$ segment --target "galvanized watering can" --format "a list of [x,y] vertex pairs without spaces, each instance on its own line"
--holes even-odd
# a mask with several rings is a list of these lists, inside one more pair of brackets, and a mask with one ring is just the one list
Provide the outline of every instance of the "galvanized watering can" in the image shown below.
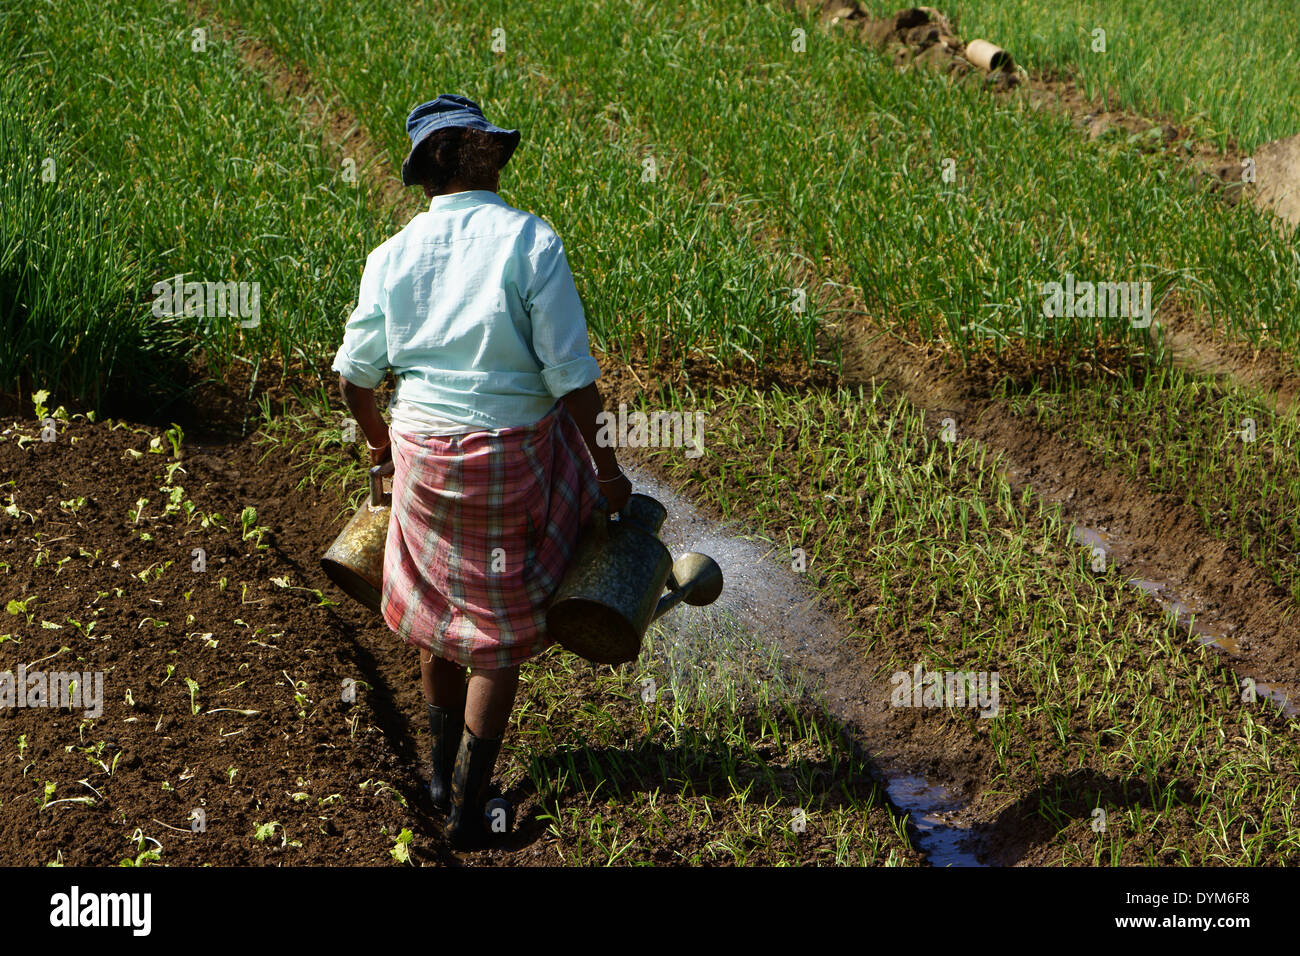
[[321,559],[321,565],[325,574],[348,595],[375,612],[380,613],[384,553],[391,511],[391,495],[383,492],[382,479],[395,471],[392,460],[369,469],[370,487],[369,495]]
[[[699,606],[713,603],[724,588],[721,569],[710,556],[687,552],[675,561],[657,535],[666,517],[666,508],[650,496],[634,493],[616,519],[596,511],[584,529],[572,561],[545,617],[550,632],[563,647],[595,663],[618,664],[637,659],[648,624],[681,602]],[[393,473],[392,461],[370,469],[370,494],[321,559],[322,570],[344,592],[376,613],[380,611],[384,554],[391,511],[391,494],[383,493],[382,478]]]
[[618,664],[635,660],[640,652],[642,639],[651,622],[681,602],[702,607],[715,601],[724,587],[721,569],[710,556],[687,552],[675,561],[657,536],[667,511],[655,498],[642,494],[632,494],[616,520],[596,511],[583,533],[576,553],[546,615],[549,632],[565,648],[595,663]]

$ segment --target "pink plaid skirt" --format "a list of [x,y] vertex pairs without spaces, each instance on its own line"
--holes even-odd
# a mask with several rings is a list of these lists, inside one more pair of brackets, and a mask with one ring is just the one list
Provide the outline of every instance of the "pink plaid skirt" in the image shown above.
[[593,465],[577,424],[561,403],[534,425],[445,437],[420,438],[392,430],[393,513],[386,543],[381,609],[387,625],[407,642],[464,666],[487,670],[513,666],[537,654],[554,642],[546,632],[545,611],[576,549],[580,529],[597,503],[604,505]]

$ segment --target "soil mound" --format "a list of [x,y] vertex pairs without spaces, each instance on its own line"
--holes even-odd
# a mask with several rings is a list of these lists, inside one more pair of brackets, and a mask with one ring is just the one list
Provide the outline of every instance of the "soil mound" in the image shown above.
[[844,23],[857,30],[863,42],[891,53],[896,66],[903,68],[915,66],[938,70],[957,76],[979,76],[1000,92],[1020,84],[1022,77],[1008,55],[1000,59],[996,67],[986,72],[976,65],[977,59],[967,58],[967,47],[947,18],[933,7],[916,7],[904,9],[888,17],[872,18],[858,5],[833,1],[821,4],[821,21],[830,26]]
[[1255,201],[1262,209],[1270,209],[1291,225],[1300,225],[1300,134],[1263,145],[1254,152],[1256,183]]

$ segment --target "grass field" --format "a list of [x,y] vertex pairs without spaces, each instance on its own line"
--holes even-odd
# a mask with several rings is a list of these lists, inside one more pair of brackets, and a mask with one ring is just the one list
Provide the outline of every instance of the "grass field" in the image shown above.
[[[524,140],[502,177],[503,198],[548,220],[564,239],[613,404],[704,412],[707,454],[629,448],[625,454],[691,501],[722,542],[745,531],[781,570],[798,554],[803,585],[833,613],[834,685],[851,704],[828,705],[796,636],[713,612],[654,629],[637,664],[611,670],[554,652],[529,666],[497,780],[520,814],[512,840],[480,863],[919,865],[932,851],[887,785],[912,770],[960,794],[969,859],[997,865],[1279,865],[1300,860],[1292,817],[1300,776],[1295,714],[1276,702],[1300,692],[1296,412],[1250,377],[1254,359],[1194,370],[1127,315],[1045,315],[1045,282],[1150,282],[1157,323],[1202,336],[1228,356],[1268,355],[1284,393],[1300,378],[1300,262],[1293,229],[1200,185],[1177,155],[1117,136],[1087,140],[1067,116],[941,73],[906,69],[795,4],[742,2],[377,5],[352,2],[141,3],[125,8],[15,0],[1,14],[0,388],[13,404],[0,435],[0,660],[5,668],[57,658],[107,670],[113,698],[101,719],[21,714],[1,739],[0,803],[34,828],[56,815],[64,843],[100,828],[67,863],[333,863],[348,833],[359,863],[457,863],[419,800],[425,737],[409,654],[323,581],[315,562],[361,494],[363,473],[328,373],[367,253],[424,205],[391,178],[406,152],[405,112],[441,91],[463,91]],[[1001,42],[1035,78],[1073,77],[1088,98],[1183,125],[1201,142],[1244,148],[1294,133],[1294,51],[1262,2],[1228,9],[1186,0],[1057,6],[975,2],[945,11],[964,34]],[[997,714],[890,703],[893,677],[912,670],[998,674]],[[157,284],[172,279],[258,285],[259,315],[158,315]],[[726,672],[675,663],[674,649],[699,643],[745,649]],[[231,847],[219,852],[175,832],[200,798]],[[352,711],[326,703],[345,676],[367,689]],[[184,570],[197,546],[228,563],[204,578]],[[1232,635],[1217,648],[1190,633],[1189,617]],[[282,735],[289,742],[280,770],[257,756]],[[1109,542],[1106,555],[1078,544],[1076,526]],[[228,767],[220,747],[229,733],[248,733]],[[47,864],[14,844],[0,860]],[[1107,30],[1107,52],[1090,51],[1093,28]],[[663,690],[654,702],[638,696],[648,676]],[[178,764],[173,737],[199,756]]]

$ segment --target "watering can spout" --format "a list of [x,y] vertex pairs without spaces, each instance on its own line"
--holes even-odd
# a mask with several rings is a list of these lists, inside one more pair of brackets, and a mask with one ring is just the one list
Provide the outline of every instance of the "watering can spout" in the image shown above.
[[671,590],[660,599],[651,620],[656,620],[665,613],[683,602],[693,606],[703,606],[713,603],[720,594],[723,587],[723,578],[721,569],[714,559],[701,553],[689,552],[678,558],[672,565],[668,586]]

